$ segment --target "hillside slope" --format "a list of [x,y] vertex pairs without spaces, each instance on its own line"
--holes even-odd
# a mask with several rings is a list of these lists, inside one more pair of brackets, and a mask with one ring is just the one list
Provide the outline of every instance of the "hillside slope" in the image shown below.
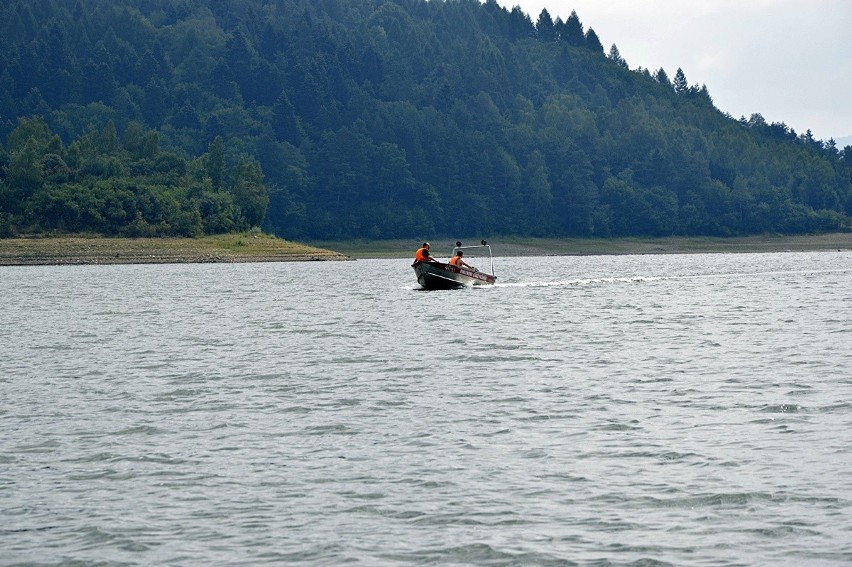
[[507,234],[537,236],[728,235],[848,231],[852,212],[852,147],[838,148],[756,115],[739,121],[716,110],[706,87],[689,84],[684,71],[629,69],[615,47],[607,51],[576,14],[564,22],[543,12],[534,21],[525,13],[474,0],[246,0],[236,3],[213,0],[39,0],[10,0],[0,7],[0,132],[6,143],[0,156],[0,234],[62,230],[90,230],[119,234],[198,234],[241,229],[257,224],[288,238],[409,237],[434,234]]

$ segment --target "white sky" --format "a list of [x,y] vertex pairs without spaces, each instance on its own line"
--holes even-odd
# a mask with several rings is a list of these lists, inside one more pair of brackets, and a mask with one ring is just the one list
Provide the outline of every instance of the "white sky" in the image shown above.
[[555,21],[558,16],[565,21],[574,9],[586,30],[593,27],[607,53],[614,42],[632,70],[640,66],[655,71],[661,67],[673,78],[678,67],[682,68],[690,85],[706,84],[715,106],[737,118],[760,112],[768,122],[783,122],[801,134],[809,128],[817,139],[852,137],[852,0],[497,0],[500,5],[510,9],[517,4],[535,23],[544,7]]

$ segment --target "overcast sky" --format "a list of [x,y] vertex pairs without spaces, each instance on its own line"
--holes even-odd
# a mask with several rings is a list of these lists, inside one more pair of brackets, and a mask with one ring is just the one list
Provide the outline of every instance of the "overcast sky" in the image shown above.
[[517,5],[536,22],[544,7],[555,21],[558,16],[565,20],[574,9],[586,30],[593,27],[607,53],[614,42],[632,70],[641,67],[655,71],[661,67],[673,78],[678,67],[682,68],[690,85],[706,84],[715,106],[737,118],[760,112],[768,122],[783,122],[801,134],[809,128],[817,139],[852,137],[852,0],[496,0],[508,9]]

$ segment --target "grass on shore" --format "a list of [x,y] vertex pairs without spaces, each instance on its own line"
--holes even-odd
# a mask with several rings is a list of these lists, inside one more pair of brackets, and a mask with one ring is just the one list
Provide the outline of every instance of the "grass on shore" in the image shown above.
[[[490,243],[495,256],[596,255],[736,252],[771,252],[825,250],[852,250],[852,233],[831,233],[833,234],[788,236],[773,235],[725,238],[716,237],[616,238],[608,239],[495,237]],[[423,241],[412,239],[386,240],[315,241],[311,244],[324,248],[335,250],[353,258],[396,258],[411,257]],[[431,242],[433,255],[439,258],[450,255],[455,242],[453,238],[433,238]],[[479,238],[461,239],[463,243],[472,245],[479,242]]]
[[0,265],[102,264],[171,263],[298,261],[323,260],[344,260],[348,258],[340,253],[282,239],[260,233],[250,232],[206,236],[197,238],[117,238],[82,235],[51,237],[0,239]]

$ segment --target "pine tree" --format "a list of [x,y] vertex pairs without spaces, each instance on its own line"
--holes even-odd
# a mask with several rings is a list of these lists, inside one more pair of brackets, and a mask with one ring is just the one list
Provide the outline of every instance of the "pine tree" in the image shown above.
[[610,50],[608,57],[614,62],[623,68],[628,69],[629,67],[625,59],[621,55],[615,43],[613,43]]
[[604,49],[599,38],[594,30],[590,27],[587,32],[585,36],[585,46],[592,51],[597,53],[604,54]]
[[539,16],[536,26],[536,34],[539,41],[546,42],[550,42],[555,41],[556,37],[554,23],[549,13],[546,9],[543,9]]
[[681,68],[678,68],[674,79],[673,86],[675,92],[679,95],[683,95],[689,92],[689,86],[685,74]]
[[577,16],[576,11],[572,11],[565,24],[565,36],[563,39],[570,45],[579,47],[584,46],[586,42],[582,24]]

